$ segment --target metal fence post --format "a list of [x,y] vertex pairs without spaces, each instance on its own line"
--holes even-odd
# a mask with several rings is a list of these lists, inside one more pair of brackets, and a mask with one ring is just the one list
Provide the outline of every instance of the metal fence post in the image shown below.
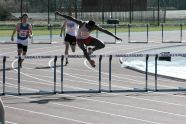
[[131,42],[131,34],[130,34],[131,32],[130,29],[131,31],[130,27],[131,29],[131,25],[129,23],[128,25],[128,42]]
[[182,33],[183,29],[183,25],[181,23],[180,26],[180,42],[182,42],[182,41],[183,33],[182,35],[183,31]]
[[155,91],[157,91],[157,63],[158,55],[156,55],[155,58]]
[[62,55],[61,58],[61,93],[63,93],[63,67],[64,55]]
[[5,76],[6,78],[5,72],[6,68],[5,70],[6,57],[5,55],[3,58],[3,93],[1,94],[5,95]]
[[21,56],[19,56],[18,59],[18,95],[21,95],[20,90],[20,64],[19,64],[21,61]]
[[165,25],[161,24],[162,30],[162,44],[164,41],[164,26]]
[[149,40],[149,24],[147,24],[147,44]]
[[[116,24],[114,24],[115,30],[115,37],[117,32],[116,25]],[[115,39],[115,44],[116,42],[116,37]]]
[[101,65],[102,55],[100,55],[99,60],[99,89],[98,91],[100,94],[101,90]]
[[112,59],[112,55],[110,55],[109,58],[109,92],[112,92],[111,87],[111,68],[112,70],[111,65],[112,67],[111,63]]
[[55,56],[54,61],[54,94],[56,94],[56,66],[57,56]]
[[148,88],[148,63],[149,55],[147,53],[146,58],[146,80],[145,89],[147,92]]
[[52,26],[53,25],[49,24],[50,30],[50,43],[52,43]]

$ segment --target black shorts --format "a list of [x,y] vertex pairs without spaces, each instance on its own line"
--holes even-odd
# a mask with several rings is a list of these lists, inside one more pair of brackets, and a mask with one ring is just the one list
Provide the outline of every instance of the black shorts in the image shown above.
[[27,52],[27,49],[28,47],[21,44],[17,44],[17,48],[18,50],[21,49],[25,52]]
[[76,37],[74,36],[72,36],[68,34],[66,34],[65,38],[65,42],[69,42],[71,46],[72,45],[76,45]]

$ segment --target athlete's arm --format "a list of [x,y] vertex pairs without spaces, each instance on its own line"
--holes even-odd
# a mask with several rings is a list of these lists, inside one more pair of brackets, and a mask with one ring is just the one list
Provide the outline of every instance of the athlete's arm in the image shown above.
[[62,34],[66,24],[66,21],[65,21],[62,26],[61,29],[60,33],[60,37],[62,37]]
[[14,41],[14,36],[15,34],[18,29],[18,27],[21,27],[19,25],[21,24],[17,24],[14,30],[13,31],[12,35],[11,36],[11,41]]
[[109,31],[97,25],[96,24],[94,30],[96,30],[96,29],[111,36],[116,38],[117,40],[121,40],[122,42],[122,39],[118,37]]
[[77,42],[78,45],[83,52],[85,57],[88,61],[91,61],[91,59],[88,53],[87,54],[87,50],[84,45],[83,42],[79,41],[81,42]]
[[32,25],[29,24],[29,30],[28,34],[29,38],[32,38],[33,35],[32,30]]
[[83,21],[79,20],[67,15],[61,14],[60,12],[56,11],[55,14],[63,17],[76,23],[80,25],[82,25]]

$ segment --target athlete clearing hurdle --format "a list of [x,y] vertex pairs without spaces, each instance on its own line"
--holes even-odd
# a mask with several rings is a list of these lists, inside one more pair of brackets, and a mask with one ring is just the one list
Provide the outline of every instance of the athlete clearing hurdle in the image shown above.
[[31,24],[28,24],[28,16],[27,14],[23,14],[21,18],[21,23],[19,23],[17,24],[15,29],[13,31],[11,38],[12,41],[14,41],[14,36],[17,30],[17,52],[19,57],[21,57],[21,59],[22,60],[18,61],[20,67],[22,67],[22,63],[26,55],[28,46],[28,37],[31,38],[32,36],[32,28]]
[[[63,17],[69,20],[73,21],[79,25],[79,29],[77,35],[77,43],[78,45],[82,50],[84,54],[84,55],[91,65],[93,67],[95,67],[95,61],[90,58],[90,55],[95,51],[99,49],[101,49],[105,47],[105,44],[101,41],[91,36],[90,35],[91,32],[95,30],[98,30],[107,34],[114,37],[118,40],[119,40],[123,41],[121,40],[123,39],[119,38],[110,32],[99,26],[95,24],[95,22],[91,20],[87,22],[82,21],[74,18],[70,16],[59,13],[61,12],[56,11],[55,14]],[[94,46],[94,48],[89,48],[87,53],[87,46]]]

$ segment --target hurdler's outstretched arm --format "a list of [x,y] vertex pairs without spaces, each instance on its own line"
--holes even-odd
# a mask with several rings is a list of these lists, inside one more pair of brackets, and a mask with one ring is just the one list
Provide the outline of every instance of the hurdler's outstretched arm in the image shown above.
[[118,40],[122,41],[122,39],[118,37],[109,31],[99,26],[95,25],[95,29],[96,29],[102,32],[114,37]]
[[80,25],[84,22],[80,20],[79,20],[67,15],[61,14],[60,12],[56,11],[55,14],[63,17],[67,19],[68,20],[70,20]]

